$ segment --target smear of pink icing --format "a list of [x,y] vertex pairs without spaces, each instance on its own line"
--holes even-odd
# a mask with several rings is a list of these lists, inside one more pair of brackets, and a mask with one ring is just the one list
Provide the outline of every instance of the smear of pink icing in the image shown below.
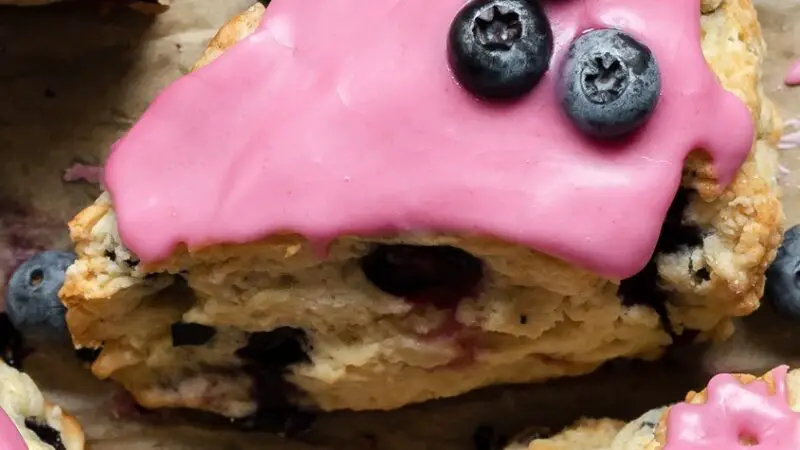
[[[465,0],[328,0],[311,5],[295,0],[273,0],[259,29],[210,65],[180,79],[162,93],[114,149],[106,167],[105,183],[115,205],[122,239],[145,263],[165,258],[179,242],[195,248],[217,243],[242,243],[291,229],[323,247],[338,235],[443,232],[491,235],[530,247],[609,277],[622,278],[636,274],[651,257],[664,217],[679,184],[683,159],[692,148],[705,148],[711,153],[721,183],[728,183],[748,153],[754,134],[751,116],[742,102],[722,89],[704,59],[700,47],[700,11],[697,0],[564,0],[545,2],[554,29],[555,49],[550,71],[531,94],[511,105],[493,105],[474,99],[454,81],[447,64],[446,45],[448,27]],[[618,27],[638,37],[653,50],[662,69],[662,96],[654,116],[641,132],[618,144],[601,143],[580,135],[562,113],[556,98],[556,79],[567,47],[580,33],[596,27]]]
[[786,76],[784,81],[786,85],[791,86],[800,85],[800,60],[794,62]]
[[65,170],[62,179],[66,182],[85,181],[89,183],[96,184],[100,183],[103,177],[103,167],[95,165],[86,165],[79,163],[75,163]]
[[0,411],[0,449],[7,450],[28,450],[28,447],[14,423],[1,408]]
[[[800,450],[800,415],[789,406],[786,379],[788,366],[781,366],[772,371],[775,389],[773,394],[765,381],[757,380],[745,385],[729,374],[716,375],[708,384],[706,403],[700,404],[681,403],[672,407],[667,417],[667,432],[665,450],[727,450],[756,448],[762,450]],[[754,438],[759,444],[749,446],[739,443],[742,436]]]

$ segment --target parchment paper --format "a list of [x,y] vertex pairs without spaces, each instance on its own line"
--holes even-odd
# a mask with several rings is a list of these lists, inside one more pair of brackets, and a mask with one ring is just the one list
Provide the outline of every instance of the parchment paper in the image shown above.
[[[62,172],[74,162],[89,164],[102,162],[111,143],[125,131],[160,89],[187,70],[218,27],[253,0],[176,0],[169,11],[155,18],[123,9],[102,16],[95,7],[76,3],[36,9],[0,8],[0,271],[0,278],[14,264],[40,248],[69,248],[64,222],[96,196],[100,190],[91,183],[63,183]],[[764,307],[759,313],[740,322],[735,338],[715,349],[677,348],[658,363],[619,363],[591,376],[534,386],[494,387],[457,398],[423,404],[388,413],[337,413],[320,416],[309,432],[289,440],[272,434],[232,432],[228,427],[188,421],[177,414],[115,419],[111,401],[118,389],[113,384],[97,381],[65,349],[41,349],[28,360],[26,368],[50,398],[78,417],[86,431],[90,448],[98,450],[125,449],[333,449],[428,449],[451,450],[472,448],[472,435],[478,425],[489,425],[500,434],[512,433],[533,424],[556,426],[567,424],[582,415],[606,415],[630,419],[648,408],[681,399],[686,390],[702,386],[713,372],[725,370],[762,371],[782,362],[800,366],[800,326],[789,324]],[[757,3],[771,52],[765,72],[767,92],[779,103],[786,119],[800,118],[800,88],[786,89],[781,81],[792,59],[800,58],[800,2],[786,0],[762,0]],[[800,221],[800,149],[787,149],[783,155],[786,211],[790,225]]]

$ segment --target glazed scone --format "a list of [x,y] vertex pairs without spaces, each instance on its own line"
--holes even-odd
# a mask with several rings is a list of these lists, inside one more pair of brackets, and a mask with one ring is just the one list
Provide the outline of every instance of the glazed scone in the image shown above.
[[[600,276],[632,262],[615,242],[586,238],[579,244],[609,258],[595,258],[592,270],[488,233],[403,232],[374,235],[334,234],[321,258],[320,244],[298,232],[253,233],[251,217],[276,202],[251,196],[249,184],[264,182],[265,162],[178,161],[177,155],[202,154],[212,159],[234,153],[202,149],[203,141],[160,149],[158,155],[142,157],[158,140],[138,141],[136,128],[113,150],[112,159],[138,156],[142,161],[108,162],[105,181],[109,191],[69,222],[78,260],[69,270],[61,294],[75,346],[102,349],[91,368],[96,377],[116,379],[145,407],[188,407],[242,419],[296,406],[309,409],[387,409],[461,393],[490,384],[533,382],[588,373],[613,358],[657,358],[678,335],[719,340],[731,334],[731,317],[746,315],[758,308],[766,271],[781,239],[782,212],[778,197],[776,144],[781,123],[760,85],[764,41],[750,0],[702,1],[701,42],[696,57],[720,79],[704,86],[726,96],[753,122],[753,135],[744,137],[743,163],[730,166],[730,183],[720,183],[707,152],[693,151],[674,180],[683,179],[668,213],[657,218],[653,236],[661,234],[643,269],[628,276]],[[241,106],[244,98],[261,96],[256,72],[266,77],[269,58],[245,52],[271,52],[272,58],[304,57],[293,41],[301,35],[283,21],[293,13],[289,2],[273,1],[269,7],[277,19],[261,32],[256,28],[271,15],[258,3],[218,31],[190,78],[183,87],[252,90],[232,92],[172,112],[175,120],[198,111],[209,118],[224,108],[243,107],[240,123],[218,124],[227,114],[187,131],[170,131],[162,114],[147,112],[138,126],[165,126],[153,134],[166,139],[190,139],[194,133],[225,147],[225,139],[238,140],[253,129],[241,125],[256,109]],[[183,231],[172,222],[143,224],[148,210],[170,204],[161,197],[177,190],[160,186],[173,175],[180,192],[203,191],[196,210],[174,209],[163,214],[185,223]],[[343,215],[322,198],[311,212],[281,204],[297,225],[310,215],[339,220],[366,220],[379,203]],[[392,92],[362,86],[367,100],[343,88],[319,106],[350,114],[359,102],[376,102]],[[364,115],[358,117],[381,131],[386,145],[428,132],[424,119],[414,119],[403,116],[416,131],[403,135]],[[323,129],[348,127],[332,114],[327,122],[304,119],[309,130],[289,133],[301,148]],[[598,228],[614,233],[617,225],[635,240],[648,222],[631,217],[604,223],[601,211],[594,219]],[[229,167],[227,177],[243,182],[226,190],[206,191],[217,182],[194,180],[206,176],[209,167]],[[202,246],[189,239],[194,232],[221,237],[212,224],[224,221],[239,237]],[[295,176],[312,185],[327,174],[309,162],[307,172],[282,171],[270,175],[289,184]],[[286,97],[286,111],[265,116],[262,122],[292,126],[286,118],[303,111]],[[461,180],[514,196],[503,181],[465,177]],[[325,80],[283,72],[276,79],[315,87]],[[404,203],[403,186],[384,202],[413,210],[413,201]],[[359,69],[368,76],[391,75],[401,66]],[[438,189],[435,179],[459,170],[426,173],[433,180],[408,182]],[[392,12],[403,23],[415,0]],[[152,106],[158,110],[175,103],[170,92]],[[283,161],[301,153],[299,148],[270,156]],[[562,194],[552,190],[553,202],[542,199],[544,207],[558,207]],[[160,253],[152,250],[173,237],[177,246]],[[457,88],[431,91],[430,96],[460,95]],[[244,74],[225,67],[240,61],[249,67]],[[683,130],[664,129],[661,138],[680,136]],[[487,214],[474,219],[489,222],[507,217]],[[378,1],[365,14],[385,14]],[[313,142],[340,146],[335,136]],[[338,162],[319,153],[335,173]],[[120,179],[142,164],[137,178]],[[608,206],[625,204],[622,198],[607,198]],[[464,2],[446,0],[453,13]],[[412,61],[403,67],[430,72]],[[654,158],[642,155],[630,167]],[[123,147],[139,141],[136,153]],[[352,73],[338,67],[324,73]],[[458,97],[455,106],[473,105]],[[506,229],[524,234],[525,226]],[[665,90],[677,88],[665,78]],[[563,227],[583,221],[577,216]],[[281,129],[269,129],[276,140]],[[546,74],[542,85],[554,83]]]
[[625,425],[610,419],[584,419],[553,437],[531,439],[521,435],[508,445],[505,450],[679,450],[743,448],[751,446],[781,450],[796,449],[800,444],[800,371],[779,367],[761,377],[744,374],[722,374],[713,378],[702,392],[690,392],[682,403],[649,411],[637,419]]
[[61,408],[48,402],[28,375],[0,362],[0,407],[14,423],[25,441],[29,450],[84,450],[84,435],[77,421],[72,417],[64,413]]

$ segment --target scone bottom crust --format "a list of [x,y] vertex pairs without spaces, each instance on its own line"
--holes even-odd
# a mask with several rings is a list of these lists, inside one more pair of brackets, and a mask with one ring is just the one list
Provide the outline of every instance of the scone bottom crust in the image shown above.
[[[778,120],[761,111],[771,107],[758,93],[761,40],[752,6],[703,1],[703,12],[749,31],[739,50],[753,70],[750,84],[732,89],[717,78],[701,52],[701,13],[696,3],[630,0],[542,2],[553,39],[548,70],[524,94],[500,100],[478,95],[464,84],[448,59],[448,32],[464,1],[334,2],[309,12],[289,0],[274,0],[267,15],[259,4],[218,33],[199,68],[164,91],[113,150],[105,170],[107,193],[70,223],[79,259],[68,272],[62,293],[73,339],[97,376],[119,380],[144,407],[186,407],[211,411],[249,423],[303,421],[294,409],[390,409],[495,383],[536,381],[585,373],[616,357],[655,358],[676,336],[695,329],[705,337],[725,337],[731,316],[747,314],[757,306],[765,270],[780,239],[780,205],[756,153],[770,154]],[[619,29],[653,54],[660,74],[660,94],[651,115],[633,132],[615,140],[586,134],[555,99],[563,93],[564,66],[572,43],[592,29]],[[735,269],[715,267],[704,251],[730,251],[743,253]],[[489,30],[518,30],[515,19],[493,25],[492,17],[509,17],[502,7],[488,15]],[[538,36],[544,36],[536,11],[526,11],[521,27],[536,22]],[[375,374],[391,380],[426,380],[387,387]],[[335,31],[336,39],[316,39],[323,30]],[[384,26],[388,6],[392,6],[392,27]]]

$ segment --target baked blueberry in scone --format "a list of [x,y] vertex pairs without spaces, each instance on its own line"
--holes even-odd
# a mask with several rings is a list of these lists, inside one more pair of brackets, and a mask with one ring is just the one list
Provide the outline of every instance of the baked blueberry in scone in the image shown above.
[[16,436],[6,429],[7,417],[16,428],[24,441],[28,450],[84,450],[84,434],[76,420],[63,412],[61,408],[48,402],[28,375],[0,362],[0,408],[6,417],[0,418],[0,429],[3,433],[0,437],[2,448],[10,450],[25,450],[15,446]]
[[584,419],[558,434],[547,438],[530,438],[522,434],[503,450],[687,450],[760,448],[774,450],[792,450],[800,447],[800,371],[781,366],[760,377],[744,374],[720,374],[711,379],[706,388],[700,392],[689,392],[683,402],[649,411],[637,419],[627,424],[609,419]]
[[757,309],[767,268],[781,239],[781,211],[775,179],[780,122],[760,85],[764,45],[751,1],[572,0],[566,1],[464,0],[330,0],[311,8],[292,0],[273,0],[267,8],[258,3],[219,30],[193,72],[166,89],[113,149],[105,169],[107,192],[69,223],[77,257],[60,292],[75,345],[100,351],[91,368],[97,377],[117,380],[145,407],[187,407],[243,419],[279,416],[295,407],[312,410],[385,409],[458,394],[490,384],[531,382],[588,373],[612,358],[656,358],[679,335],[721,340],[731,333],[731,319]]

